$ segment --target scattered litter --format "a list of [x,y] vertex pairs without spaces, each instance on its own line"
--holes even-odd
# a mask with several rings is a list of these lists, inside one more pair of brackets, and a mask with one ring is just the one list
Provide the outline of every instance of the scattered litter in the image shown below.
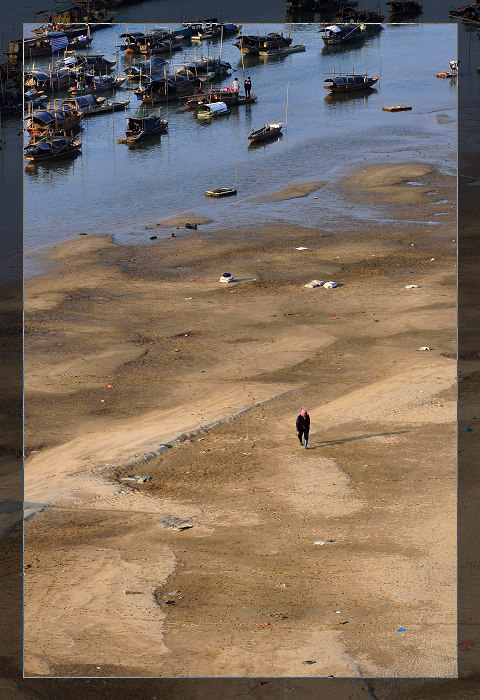
[[435,258],[431,258],[430,261],[435,261]]
[[422,346],[416,349],[419,351],[431,351],[431,348],[428,346]]
[[323,545],[326,543],[323,541],[315,541],[314,544],[317,545]]
[[219,280],[219,282],[224,283],[230,283],[234,281],[234,278],[232,274],[228,272],[223,272]]
[[123,590],[123,594],[126,595],[134,595],[138,593],[140,593],[139,592],[131,590]]
[[338,285],[339,284],[333,281],[328,281],[323,284],[323,288],[326,289],[336,288]]
[[185,298],[185,300],[191,300],[194,298],[192,297],[189,297]]
[[399,595],[404,595],[403,592],[397,592],[394,594]]
[[269,625],[271,623],[267,622],[263,622],[258,625],[261,627],[265,627]]
[[337,320],[340,318],[337,316],[333,317],[332,316],[333,320]]
[[314,288],[323,286],[325,283],[324,281],[316,280],[312,280],[311,282],[304,285],[307,288]]
[[474,642],[472,641],[460,641],[458,645],[460,649],[461,648],[466,648],[470,647],[474,645]]
[[193,229],[196,230],[198,225],[199,224],[192,224],[188,222],[185,224],[185,228],[189,229]]
[[248,453],[242,453],[243,455],[248,456],[252,454],[251,452],[246,452]]
[[342,621],[340,624],[344,625],[349,623],[349,620],[344,620],[346,621]]
[[106,388],[112,389],[113,387],[114,386],[110,384],[106,386],[108,387]]
[[180,531],[183,530],[188,529],[193,527],[193,525],[189,524],[187,520],[183,520],[172,515],[168,515],[156,521],[156,523],[162,525],[163,527],[176,529]]
[[295,690],[295,688],[293,687],[291,688],[285,688],[284,687],[283,692],[288,693],[294,692]]
[[406,631],[406,628],[404,627],[400,627],[395,631],[400,632]]
[[307,664],[312,665],[310,664],[314,664],[317,662],[314,660],[306,660],[301,662],[303,663],[301,664]]
[[288,619],[288,616],[286,612],[279,611],[275,611],[275,612],[269,614],[270,617],[274,617],[277,619]]
[[139,483],[144,483],[149,481],[153,478],[150,476],[129,475],[126,477],[124,477],[119,480],[124,481],[133,481]]
[[473,429],[470,427],[465,427],[464,430],[466,432],[472,432]]
[[195,278],[190,278],[191,283],[192,282],[195,281]]
[[167,600],[166,602],[165,600],[165,605],[176,605],[176,601],[172,600]]
[[102,402],[102,403],[106,401],[102,399],[102,400],[99,401]]
[[182,597],[178,594],[180,594],[180,591],[179,590],[175,590],[167,594],[170,596],[175,595],[179,595],[177,596]]
[[422,568],[424,565],[423,564],[419,564],[418,567],[418,568]]
[[224,406],[220,406],[223,408],[231,408],[231,405],[222,405]]
[[334,612],[337,614],[341,614],[341,612],[342,611],[338,610]]
[[405,288],[407,289],[420,288],[420,286],[418,285],[413,284],[409,284],[408,286],[407,284]]
[[295,249],[300,251],[302,250],[306,250],[309,248],[305,247],[296,247]]

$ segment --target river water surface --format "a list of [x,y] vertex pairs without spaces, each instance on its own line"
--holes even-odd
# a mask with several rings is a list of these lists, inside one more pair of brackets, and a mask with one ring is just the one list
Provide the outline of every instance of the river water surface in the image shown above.
[[[222,58],[232,64],[231,76],[213,85],[231,84],[234,76],[250,76],[258,103],[232,108],[231,114],[204,124],[178,102],[160,106],[169,123],[168,135],[157,137],[134,149],[116,142],[125,133],[127,115],[133,115],[139,107],[132,81],[115,91],[117,99],[130,98],[129,110],[85,118],[81,132],[82,154],[75,159],[24,167],[24,220],[25,252],[31,252],[82,233],[107,232],[124,242],[147,237],[145,226],[183,213],[210,217],[216,225],[252,225],[261,218],[277,218],[307,225],[324,225],[308,206],[310,198],[260,204],[249,201],[254,195],[265,194],[299,183],[336,177],[353,162],[413,159],[434,162],[448,172],[455,172],[457,81],[437,79],[436,73],[448,69],[448,61],[457,56],[457,25],[417,24],[384,25],[384,29],[360,45],[326,51],[315,24],[244,25],[245,33],[281,30],[293,37],[293,44],[306,43],[307,51],[277,58],[245,57],[242,65],[241,54],[228,37],[222,45]],[[333,69],[380,76],[376,89],[370,93],[330,99],[322,85]],[[128,59],[118,47],[125,25],[116,25],[94,33],[91,50],[103,52],[108,58],[117,59],[117,72],[123,75]],[[254,148],[249,147],[248,133],[266,122],[277,121],[288,122],[281,140]],[[220,41],[195,45],[186,41],[183,50],[173,54],[173,64],[203,55],[219,56]],[[205,197],[205,189],[233,185],[237,174],[238,197],[216,200]],[[412,112],[383,113],[382,106],[402,103],[413,106]],[[26,260],[26,274],[38,271],[38,261]],[[325,204],[325,219],[336,203],[330,198]],[[36,59],[36,66],[48,66],[48,59]]]

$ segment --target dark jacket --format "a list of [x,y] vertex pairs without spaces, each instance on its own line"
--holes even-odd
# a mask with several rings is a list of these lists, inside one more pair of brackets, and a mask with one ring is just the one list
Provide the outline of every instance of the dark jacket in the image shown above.
[[310,416],[307,414],[304,418],[301,414],[297,416],[296,423],[296,428],[297,432],[302,432],[304,433],[309,431],[310,425]]

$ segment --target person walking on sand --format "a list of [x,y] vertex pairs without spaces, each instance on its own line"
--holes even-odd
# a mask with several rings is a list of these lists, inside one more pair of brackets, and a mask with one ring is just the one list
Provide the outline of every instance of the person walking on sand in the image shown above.
[[296,419],[296,430],[300,445],[303,446],[302,436],[304,439],[304,445],[305,449],[308,449],[308,443],[310,424],[310,417],[306,409],[303,409]]
[[246,98],[250,98],[251,88],[251,80],[248,76],[244,82],[245,96]]

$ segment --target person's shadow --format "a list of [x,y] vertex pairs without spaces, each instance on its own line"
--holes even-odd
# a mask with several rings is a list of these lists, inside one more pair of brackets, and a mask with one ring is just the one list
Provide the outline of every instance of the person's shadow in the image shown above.
[[313,445],[309,443],[308,448],[309,450],[314,449],[336,445],[358,440],[366,439],[374,437],[391,436],[405,434],[411,432],[408,430],[404,430],[402,431],[390,432],[386,433],[372,434],[365,434],[357,436],[350,437],[333,440],[327,440],[321,441]]

